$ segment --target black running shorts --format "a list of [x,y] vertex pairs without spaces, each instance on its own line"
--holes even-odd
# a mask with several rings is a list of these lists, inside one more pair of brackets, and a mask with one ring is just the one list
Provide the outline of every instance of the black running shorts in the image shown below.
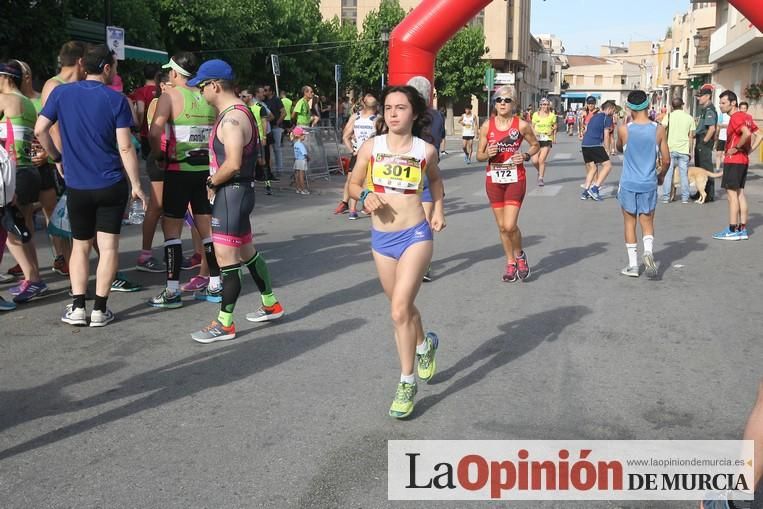
[[213,242],[235,247],[239,247],[246,243],[250,243],[252,239],[250,216],[253,210],[255,202],[255,195],[254,182],[241,182],[226,185],[217,189],[212,210],[212,234]]
[[163,214],[167,217],[177,219],[183,219],[190,203],[194,215],[211,215],[211,207],[208,197],[206,183],[209,174],[205,171],[194,172],[172,171],[165,171],[162,201]]
[[721,187],[725,189],[729,189],[733,190],[744,189],[748,170],[748,165],[744,164],[724,163],[723,170],[723,174],[721,182]]
[[609,161],[609,157],[606,151],[603,146],[598,146],[596,147],[582,147],[582,152],[585,164],[590,163],[600,164],[604,162]]
[[15,192],[17,197],[17,204],[20,206],[29,205],[38,201],[41,185],[41,177],[37,167],[25,166],[17,168],[16,173],[16,188]]
[[110,187],[92,190],[79,190],[68,187],[67,209],[73,238],[77,240],[89,240],[95,237],[96,232],[101,232],[118,235],[121,231],[122,220],[126,207],[129,193],[127,181],[123,179]]

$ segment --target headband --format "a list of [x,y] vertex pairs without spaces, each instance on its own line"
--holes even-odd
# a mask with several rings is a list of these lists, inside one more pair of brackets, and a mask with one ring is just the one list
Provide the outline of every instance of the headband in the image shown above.
[[639,104],[633,104],[627,101],[626,102],[626,106],[630,109],[634,111],[641,111],[646,109],[649,105],[649,99],[647,98],[643,103]]
[[5,64],[0,64],[0,75],[5,75],[10,76],[16,79],[21,79],[22,74],[12,67]]
[[174,70],[179,74],[185,77],[189,77],[193,74],[184,69],[171,58],[169,62],[161,67],[164,68],[170,68]]

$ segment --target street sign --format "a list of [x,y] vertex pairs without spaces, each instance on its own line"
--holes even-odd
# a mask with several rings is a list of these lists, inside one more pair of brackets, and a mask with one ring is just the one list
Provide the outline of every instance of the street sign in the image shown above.
[[515,85],[515,74],[512,72],[507,72],[505,73],[497,73],[495,77],[495,84],[506,85]]
[[488,89],[492,89],[494,87],[496,74],[495,69],[491,68],[486,69],[485,76],[485,85]]
[[278,55],[274,54],[271,54],[271,63],[273,71],[274,76],[280,76],[280,64]]
[[342,65],[338,64],[335,64],[335,80],[338,84],[342,79]]
[[107,44],[110,50],[114,52],[117,60],[125,60],[125,32],[122,27],[107,26]]

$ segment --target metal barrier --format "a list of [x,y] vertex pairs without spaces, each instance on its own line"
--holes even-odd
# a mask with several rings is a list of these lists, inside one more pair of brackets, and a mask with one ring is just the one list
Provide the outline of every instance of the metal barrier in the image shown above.
[[[343,174],[340,158],[345,152],[340,142],[338,133],[334,127],[316,127],[303,128],[306,133],[305,142],[310,160],[306,176],[307,180],[319,178],[329,181],[331,174]],[[294,166],[294,157],[293,146],[288,136],[284,136],[282,143],[283,165],[282,173],[289,174]]]

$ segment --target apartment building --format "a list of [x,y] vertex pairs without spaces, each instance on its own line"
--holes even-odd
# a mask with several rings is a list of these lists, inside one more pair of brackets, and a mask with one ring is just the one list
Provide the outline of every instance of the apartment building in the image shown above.
[[594,96],[600,103],[607,100],[613,100],[619,105],[624,104],[629,91],[642,87],[642,65],[623,59],[607,58],[583,55],[566,55],[568,67],[562,71],[561,97],[564,102],[564,107],[580,107],[588,96]]

